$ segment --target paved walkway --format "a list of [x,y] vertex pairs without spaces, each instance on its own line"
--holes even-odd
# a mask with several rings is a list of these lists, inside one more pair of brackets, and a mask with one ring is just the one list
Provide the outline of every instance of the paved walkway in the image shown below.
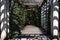
[[[22,33],[20,34],[43,34],[43,33],[40,28],[37,27],[32,25],[29,25],[25,26],[25,28],[21,31]],[[33,38],[24,38],[22,37],[23,38],[19,38],[11,39],[12,40],[50,40],[47,36],[43,35],[38,35]]]
[[31,25],[28,25],[26,26],[25,27],[22,31],[21,30],[22,34],[42,34],[42,32],[38,27]]

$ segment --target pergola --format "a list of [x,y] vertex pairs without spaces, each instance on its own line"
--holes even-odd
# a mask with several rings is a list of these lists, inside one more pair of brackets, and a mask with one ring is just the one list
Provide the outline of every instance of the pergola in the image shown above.
[[[1,36],[1,40],[3,40],[8,37],[9,31],[9,0],[0,0],[0,24]],[[59,10],[58,1],[60,0],[48,0],[50,1],[51,9],[51,33],[53,37],[52,36],[52,40],[54,39],[55,40],[55,39],[58,40],[59,34],[58,30],[59,26]],[[26,5],[37,5],[41,6],[41,5],[43,1],[48,1],[46,0],[19,0],[21,4]]]

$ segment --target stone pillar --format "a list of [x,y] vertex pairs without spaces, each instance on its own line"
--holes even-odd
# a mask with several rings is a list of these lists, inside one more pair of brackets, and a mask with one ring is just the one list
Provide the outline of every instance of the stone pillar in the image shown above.
[[[0,10],[0,21],[1,25],[0,23],[1,31],[1,40],[5,40],[4,39],[8,37],[9,29],[9,2],[8,1],[10,0],[0,0],[1,5]],[[6,39],[6,40],[7,40],[8,39]]]
[[51,15],[52,13],[52,33],[53,39],[51,40],[59,40],[58,36],[59,38],[59,31],[58,33],[59,27],[59,11],[58,0],[53,0],[51,1],[52,5],[51,7],[52,7],[51,11],[52,11]]

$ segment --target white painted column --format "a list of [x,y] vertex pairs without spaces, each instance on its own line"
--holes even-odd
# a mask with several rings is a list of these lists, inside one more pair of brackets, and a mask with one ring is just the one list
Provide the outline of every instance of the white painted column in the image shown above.
[[59,32],[58,33],[59,27],[59,11],[58,0],[53,0],[53,6],[52,4],[53,8],[52,11],[53,9],[53,40],[58,40]]
[[8,32],[9,28],[8,30],[9,26],[9,11],[6,11],[10,9],[8,9],[9,7],[8,8],[9,4],[7,7],[8,2],[7,4],[7,0],[0,0],[1,4],[1,10],[0,8],[1,13],[0,14],[0,18],[1,26],[0,24],[1,28],[1,40],[4,40],[7,36]]

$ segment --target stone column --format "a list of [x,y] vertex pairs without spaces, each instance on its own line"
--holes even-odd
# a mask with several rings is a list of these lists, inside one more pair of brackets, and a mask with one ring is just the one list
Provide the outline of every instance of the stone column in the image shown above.
[[[4,39],[8,37],[9,29],[9,2],[8,1],[10,0],[0,0],[1,5],[0,9],[1,7],[0,12],[0,21],[1,25],[0,23],[1,31],[1,40],[5,40]],[[7,40],[8,39],[6,39],[6,40]]]
[[52,12],[51,15],[52,13],[52,33],[53,39],[51,40],[59,40],[58,36],[59,38],[59,31],[58,33],[59,27],[59,9],[58,0],[54,0],[50,1],[52,2],[52,7],[51,5],[52,9],[51,8]]

